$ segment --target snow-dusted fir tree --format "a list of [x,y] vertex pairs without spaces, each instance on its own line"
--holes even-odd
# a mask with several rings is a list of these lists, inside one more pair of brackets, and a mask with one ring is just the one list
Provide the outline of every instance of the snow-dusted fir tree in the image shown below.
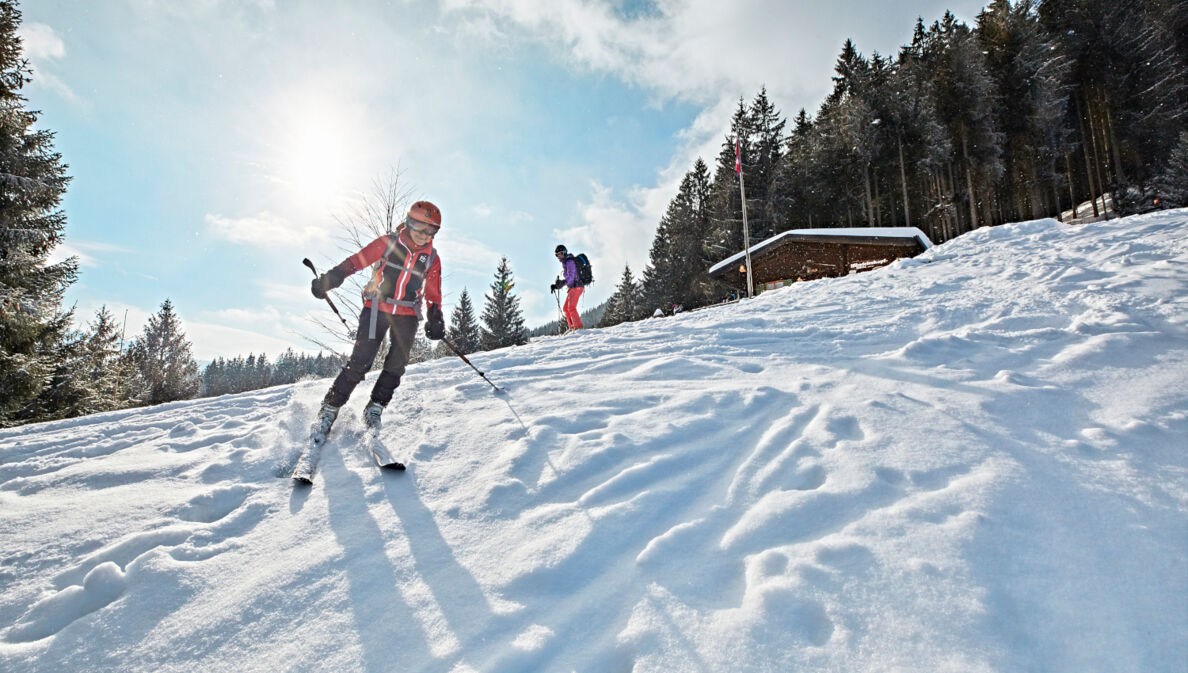
[[644,301],[649,305],[660,307],[674,303],[673,298],[677,293],[672,237],[668,228],[680,226],[679,217],[684,205],[684,192],[682,188],[670,203],[655,232],[649,255],[649,261],[642,275]]
[[1159,175],[1153,183],[1152,188],[1155,198],[1159,198],[1159,208],[1175,208],[1188,206],[1188,130],[1180,134],[1177,142],[1170,156],[1167,166]]
[[956,209],[959,230],[966,231],[991,223],[988,218],[992,200],[989,193],[992,185],[1002,174],[1002,147],[1005,137],[996,127],[993,112],[995,89],[983,46],[972,31],[950,12],[946,12],[941,21],[933,26],[925,44],[924,61],[932,75],[939,119],[949,132],[956,160],[955,173],[949,180],[960,185],[951,185],[952,194],[956,202],[964,201],[963,207]]
[[130,389],[135,377],[135,370],[127,353],[122,350],[122,327],[104,305],[96,314],[95,320],[82,331],[72,332],[60,342],[56,368],[49,384],[35,402],[38,420],[69,418],[128,407],[132,403]]
[[50,401],[36,401],[50,383],[63,352],[63,342],[69,338],[70,313],[60,310],[63,292],[77,277],[77,265],[74,258],[54,264],[47,263],[52,250],[62,242],[66,219],[59,206],[69,180],[62,158],[53,148],[53,132],[36,127],[37,113],[27,110],[20,89],[30,78],[30,71],[21,53],[21,41],[16,33],[22,17],[14,1],[0,0],[0,427],[38,418]]
[[746,176],[748,208],[748,223],[753,242],[764,240],[776,233],[775,217],[777,213],[771,206],[770,186],[777,172],[782,148],[786,140],[784,130],[786,121],[767,96],[766,88],[762,87],[750,106],[751,152],[748,158],[748,172]]
[[706,237],[710,221],[710,180],[706,164],[699,158],[692,169],[684,176],[677,194],[670,203],[656,231],[649,257],[649,263],[642,276],[641,291],[650,312],[660,307],[668,310],[674,303],[691,308],[699,304],[698,288],[708,282],[705,272],[716,260],[711,261],[702,256],[702,242]]
[[730,134],[724,139],[717,159],[712,186],[712,221],[703,244],[707,258],[717,261],[741,251],[743,247],[743,231],[741,209],[741,199],[738,176],[735,170],[735,139],[740,142],[743,172],[749,171],[751,128],[751,116],[741,97],[732,118]]
[[515,283],[507,258],[503,256],[498,267],[484,306],[482,317],[483,326],[480,330],[480,339],[482,350],[490,350],[508,346],[526,344],[528,339],[518,299],[511,291]]
[[409,364],[413,364],[427,361],[439,356],[435,351],[432,345],[425,335],[421,331],[417,331],[414,335],[414,342],[409,355]]
[[615,292],[608,301],[607,308],[598,326],[605,327],[621,323],[640,319],[649,315],[643,303],[643,297],[639,285],[635,280],[628,264],[625,268]]
[[[458,302],[451,313],[450,325],[447,331],[446,337],[461,354],[467,354],[480,350],[481,346],[481,338],[479,326],[474,311],[473,304],[467,290],[463,289]],[[453,354],[443,342],[438,348],[438,352],[442,355],[448,355]]]
[[1063,176],[1057,165],[1070,147],[1067,141],[1068,131],[1065,123],[1069,90],[1068,84],[1070,60],[1062,54],[1055,40],[1043,32],[1031,3],[1011,3],[1007,0],[992,0],[978,16],[977,36],[986,56],[988,70],[995,84],[994,111],[997,126],[1006,132],[1003,148],[1004,177],[1001,190],[1008,221],[1039,218],[1058,209]]
[[94,321],[90,323],[81,344],[79,363],[79,376],[86,381],[87,396],[83,405],[73,415],[81,415],[118,409],[128,406],[131,400],[130,388],[135,377],[135,369],[130,357],[123,349],[122,325],[104,305],[96,314]]
[[139,401],[150,405],[195,397],[199,391],[200,383],[197,364],[191,354],[191,344],[187,339],[170,300],[166,299],[157,314],[151,316],[142,334],[132,345],[131,354],[137,369],[136,396]]

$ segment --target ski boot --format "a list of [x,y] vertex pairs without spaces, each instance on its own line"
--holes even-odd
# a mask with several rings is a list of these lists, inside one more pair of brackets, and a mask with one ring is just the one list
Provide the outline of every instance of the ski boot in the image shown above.
[[378,432],[381,426],[381,417],[384,410],[384,406],[373,400],[365,407],[362,416],[365,426],[369,431]]
[[311,428],[310,435],[310,440],[315,446],[319,446],[325,442],[328,434],[338,414],[339,408],[326,403],[323,403]]

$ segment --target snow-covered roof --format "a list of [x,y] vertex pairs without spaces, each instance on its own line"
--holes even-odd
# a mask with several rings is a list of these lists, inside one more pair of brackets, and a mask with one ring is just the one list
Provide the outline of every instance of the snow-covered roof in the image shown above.
[[[758,252],[785,239],[792,238],[803,238],[807,236],[824,237],[836,237],[840,236],[868,238],[895,238],[916,239],[926,249],[934,246],[925,233],[915,227],[849,227],[845,228],[826,228],[796,229],[783,232],[754,245],[749,249],[752,257]],[[745,252],[740,252],[716,264],[708,270],[710,274],[739,262],[745,258]]]

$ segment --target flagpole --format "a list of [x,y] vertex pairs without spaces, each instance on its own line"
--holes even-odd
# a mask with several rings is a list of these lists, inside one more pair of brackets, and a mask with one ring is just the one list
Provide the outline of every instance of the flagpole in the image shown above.
[[753,298],[753,285],[749,238],[749,231],[747,215],[745,191],[745,183],[742,170],[740,144],[736,137],[735,147],[736,151],[736,171],[738,174],[740,182],[740,192],[742,207],[743,228],[744,238],[744,248],[747,282],[748,298]]

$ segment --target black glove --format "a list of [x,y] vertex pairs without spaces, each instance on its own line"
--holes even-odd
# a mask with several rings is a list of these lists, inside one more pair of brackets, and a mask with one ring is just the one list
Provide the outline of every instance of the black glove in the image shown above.
[[430,304],[427,311],[427,321],[425,327],[425,333],[426,337],[432,340],[441,340],[445,335],[445,326],[443,313],[439,305],[434,304]]
[[558,279],[550,286],[550,290],[554,293],[560,289],[565,286],[565,280]]
[[325,299],[329,291],[338,287],[344,282],[345,275],[337,266],[326,273],[316,278],[311,281],[311,293],[319,299]]

